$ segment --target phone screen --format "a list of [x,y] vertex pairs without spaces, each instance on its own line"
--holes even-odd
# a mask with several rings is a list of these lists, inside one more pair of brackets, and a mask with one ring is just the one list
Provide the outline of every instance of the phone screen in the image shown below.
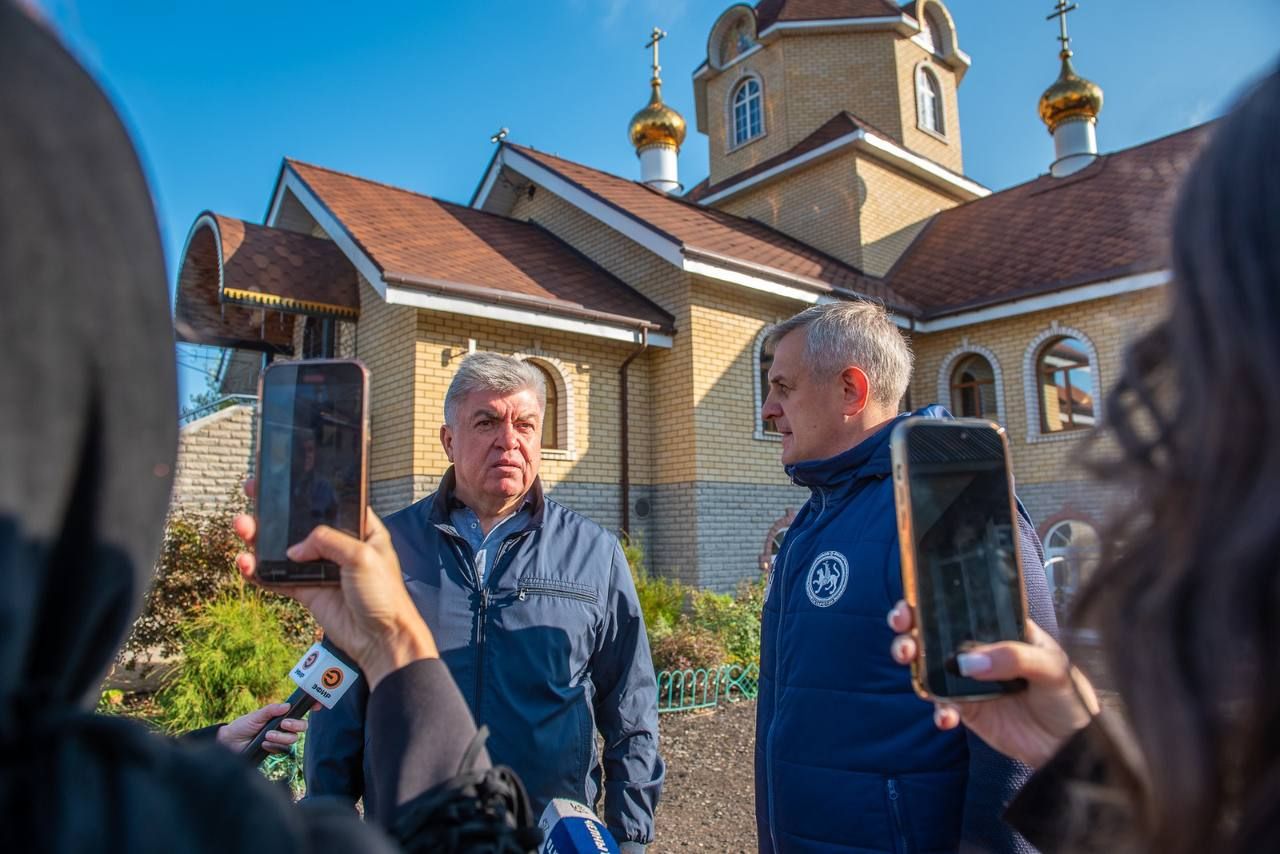
[[917,608],[922,645],[925,653],[923,680],[930,695],[958,697],[1001,693],[1017,687],[1012,683],[983,682],[960,676],[955,655],[977,644],[1024,638],[1024,603],[1016,543],[1017,537],[1004,442],[994,427],[940,422],[913,424],[906,433],[907,491],[914,543]]
[[346,362],[274,363],[264,374],[261,406],[260,461],[256,479],[258,527],[256,545],[258,571],[263,581],[337,581],[336,567],[328,563],[294,564],[285,557],[286,548],[304,539],[317,525],[327,525],[357,536],[361,530],[363,471],[364,372],[358,364]]

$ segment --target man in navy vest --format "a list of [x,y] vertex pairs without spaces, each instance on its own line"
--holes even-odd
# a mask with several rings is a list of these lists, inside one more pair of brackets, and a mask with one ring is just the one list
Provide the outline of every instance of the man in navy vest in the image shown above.
[[[886,652],[894,637],[883,616],[903,596],[888,439],[911,376],[912,352],[881,306],[859,301],[815,306],[776,326],[768,339],[775,349],[762,416],[782,434],[782,461],[793,482],[811,489],[811,496],[790,527],[770,574],[764,607],[755,759],[757,825],[761,852],[1021,852],[1034,850],[1001,820],[1003,809],[1029,773],[1024,766],[999,755],[962,730],[942,732],[933,725],[932,706],[915,696],[907,670],[896,665]],[[1042,566],[1043,551],[1030,520],[1021,515],[1019,525],[1030,614],[1037,623],[1056,634],[1056,622]],[[916,413],[948,418],[940,406]]]

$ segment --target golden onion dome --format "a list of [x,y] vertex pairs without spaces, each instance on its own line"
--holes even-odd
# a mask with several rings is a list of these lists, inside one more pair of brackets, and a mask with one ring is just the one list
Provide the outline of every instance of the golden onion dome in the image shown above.
[[1081,117],[1095,120],[1103,107],[1103,91],[1098,85],[1079,76],[1075,71],[1071,62],[1072,53],[1068,50],[1061,53],[1062,65],[1059,77],[1043,94],[1039,102],[1039,115],[1052,134],[1064,120]]
[[634,115],[629,126],[629,137],[637,151],[653,146],[666,146],[674,148],[678,151],[686,136],[686,122],[678,112],[663,103],[661,95],[661,80],[655,77],[652,81],[652,93],[648,104]]

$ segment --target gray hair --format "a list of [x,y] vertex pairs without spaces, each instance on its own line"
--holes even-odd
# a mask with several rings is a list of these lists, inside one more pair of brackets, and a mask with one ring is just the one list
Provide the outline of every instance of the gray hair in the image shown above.
[[473,353],[464,357],[446,393],[444,404],[445,423],[455,428],[458,408],[464,398],[475,391],[488,391],[503,394],[511,394],[526,390],[533,390],[536,394],[540,408],[546,410],[546,390],[544,377],[536,367],[517,358],[496,353]]
[[775,345],[790,332],[806,330],[804,359],[811,372],[826,376],[838,374],[849,366],[859,367],[867,374],[873,399],[884,406],[896,406],[905,394],[912,374],[913,355],[907,343],[881,304],[866,300],[852,300],[812,306],[771,328],[766,339],[768,344]]

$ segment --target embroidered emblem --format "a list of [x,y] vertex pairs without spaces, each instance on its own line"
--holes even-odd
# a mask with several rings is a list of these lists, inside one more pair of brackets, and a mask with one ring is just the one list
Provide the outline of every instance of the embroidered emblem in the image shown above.
[[844,592],[848,579],[848,562],[844,555],[836,551],[827,551],[819,554],[811,566],[807,576],[806,591],[812,604],[820,608],[825,608],[835,603]]

